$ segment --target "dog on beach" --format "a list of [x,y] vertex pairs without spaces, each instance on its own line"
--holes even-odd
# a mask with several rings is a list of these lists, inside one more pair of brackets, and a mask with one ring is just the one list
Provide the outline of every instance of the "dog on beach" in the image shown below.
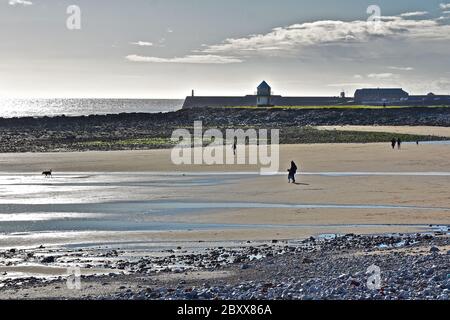
[[42,174],[43,175],[46,177],[52,177],[52,169],[48,170],[50,171],[43,171]]

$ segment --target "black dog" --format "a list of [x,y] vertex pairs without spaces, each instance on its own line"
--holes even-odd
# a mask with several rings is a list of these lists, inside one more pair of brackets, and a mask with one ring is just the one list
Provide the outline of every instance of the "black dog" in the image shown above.
[[46,171],[42,172],[42,176],[43,175],[46,177],[52,177],[52,170],[48,170],[50,171]]

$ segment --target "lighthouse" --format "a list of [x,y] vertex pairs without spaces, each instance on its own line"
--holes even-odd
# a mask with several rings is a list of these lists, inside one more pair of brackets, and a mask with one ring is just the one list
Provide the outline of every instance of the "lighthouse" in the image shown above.
[[271,87],[266,83],[268,82],[264,81],[257,87],[257,106],[260,107],[266,107],[271,106]]

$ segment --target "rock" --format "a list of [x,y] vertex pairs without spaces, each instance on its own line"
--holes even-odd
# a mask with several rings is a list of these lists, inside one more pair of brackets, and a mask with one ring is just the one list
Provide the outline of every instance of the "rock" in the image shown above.
[[430,249],[431,254],[432,253],[437,253],[441,250],[440,249],[434,246]]
[[360,282],[354,279],[350,280],[350,285],[355,287],[359,287],[361,284]]
[[313,260],[309,258],[304,258],[302,261],[303,264],[309,264],[314,263],[314,260]]
[[40,261],[43,263],[54,263],[55,261],[55,257],[51,256],[47,256],[49,257],[45,257]]
[[411,297],[410,296],[409,292],[405,291],[402,290],[399,294],[398,297],[400,300],[407,300]]
[[240,268],[241,270],[245,270],[250,268],[251,267],[247,264],[242,264]]

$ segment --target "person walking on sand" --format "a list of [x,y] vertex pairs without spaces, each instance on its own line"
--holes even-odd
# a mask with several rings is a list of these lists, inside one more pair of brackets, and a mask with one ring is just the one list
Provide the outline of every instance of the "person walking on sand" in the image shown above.
[[291,165],[290,169],[287,170],[289,174],[288,175],[288,181],[290,184],[292,179],[292,183],[296,183],[295,177],[295,173],[296,175],[298,169],[297,166],[294,161],[291,161]]
[[401,148],[401,146],[402,142],[400,138],[398,138],[397,140],[397,144],[399,151]]
[[397,142],[398,141],[394,138],[393,137],[391,141],[392,149],[396,149],[395,148]]

